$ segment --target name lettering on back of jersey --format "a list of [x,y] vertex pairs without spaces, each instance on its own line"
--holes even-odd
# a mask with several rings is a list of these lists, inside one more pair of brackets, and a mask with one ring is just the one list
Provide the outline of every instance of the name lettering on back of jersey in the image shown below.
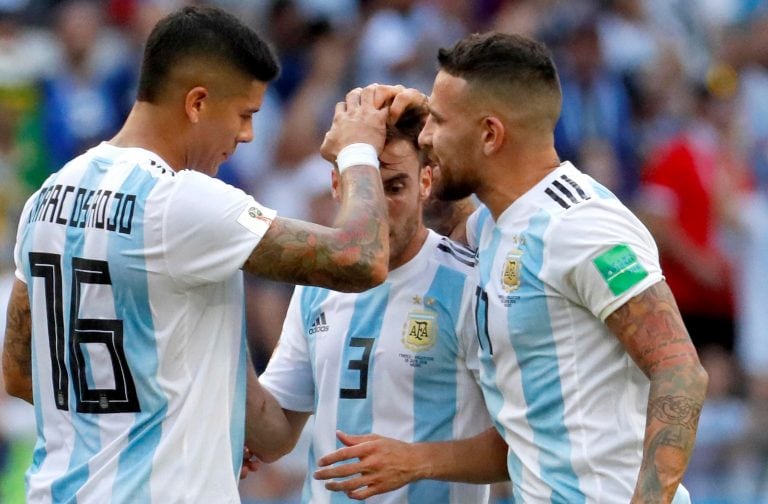
[[613,294],[617,296],[625,292],[632,287],[648,276],[648,272],[640,263],[636,255],[629,245],[625,244],[620,244],[615,246],[606,252],[594,259],[593,262]]
[[326,332],[330,329],[326,321],[326,316],[324,311],[321,311],[319,315],[315,319],[312,323],[307,333],[311,335],[321,332]]
[[566,175],[561,175],[559,179],[551,182],[544,191],[549,197],[565,209],[567,209],[591,198],[579,185],[578,183]]
[[45,222],[72,227],[101,229],[122,234],[131,234],[136,201],[136,195],[100,189],[96,190],[59,184],[42,188],[38,194],[33,208],[29,216],[29,223],[38,222]]

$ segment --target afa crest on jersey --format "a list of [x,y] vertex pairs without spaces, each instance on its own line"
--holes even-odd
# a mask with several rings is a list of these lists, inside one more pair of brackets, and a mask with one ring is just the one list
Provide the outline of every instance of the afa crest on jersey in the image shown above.
[[412,351],[417,352],[428,350],[434,346],[437,340],[438,329],[437,316],[435,312],[426,310],[415,310],[409,312],[407,321],[404,326],[404,332],[402,341],[405,347]]
[[502,269],[501,279],[502,287],[505,291],[510,292],[519,288],[521,276],[522,250],[518,249],[512,249],[506,256]]

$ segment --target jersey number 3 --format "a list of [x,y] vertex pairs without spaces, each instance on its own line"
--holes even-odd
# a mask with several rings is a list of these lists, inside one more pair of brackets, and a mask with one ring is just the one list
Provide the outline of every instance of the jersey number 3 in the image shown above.
[[[123,348],[123,320],[108,319],[80,318],[81,291],[84,284],[112,285],[107,261],[85,259],[72,257],[72,280],[68,342],[69,372],[65,360],[66,339],[64,334],[63,283],[61,256],[57,254],[30,252],[29,257],[32,277],[44,278],[46,314],[52,370],[52,378],[56,408],[63,410],[69,410],[69,388],[70,372],[76,399],[76,412],[102,414],[140,412],[140,407],[135,386]],[[108,353],[112,369],[114,388],[91,388],[88,384],[90,353],[87,358],[82,346],[102,344]]]

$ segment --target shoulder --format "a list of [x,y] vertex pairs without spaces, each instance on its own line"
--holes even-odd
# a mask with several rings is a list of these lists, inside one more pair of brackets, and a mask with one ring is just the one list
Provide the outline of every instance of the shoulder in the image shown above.
[[432,258],[440,265],[466,275],[471,275],[477,264],[477,257],[476,250],[446,237],[430,231],[429,246],[432,246]]

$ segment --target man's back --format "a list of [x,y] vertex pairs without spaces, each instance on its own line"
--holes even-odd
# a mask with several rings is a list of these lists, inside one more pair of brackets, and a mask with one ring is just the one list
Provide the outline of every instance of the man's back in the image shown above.
[[31,299],[34,399],[38,421],[38,443],[29,476],[29,502],[66,502],[76,496],[80,502],[189,502],[196,501],[237,502],[237,477],[242,457],[246,358],[243,328],[242,288],[239,269],[267,229],[261,218],[271,214],[242,192],[199,173],[188,171],[174,172],[159,157],[144,149],[123,149],[102,143],[51,176],[24,208],[17,245],[17,275],[27,283]]

